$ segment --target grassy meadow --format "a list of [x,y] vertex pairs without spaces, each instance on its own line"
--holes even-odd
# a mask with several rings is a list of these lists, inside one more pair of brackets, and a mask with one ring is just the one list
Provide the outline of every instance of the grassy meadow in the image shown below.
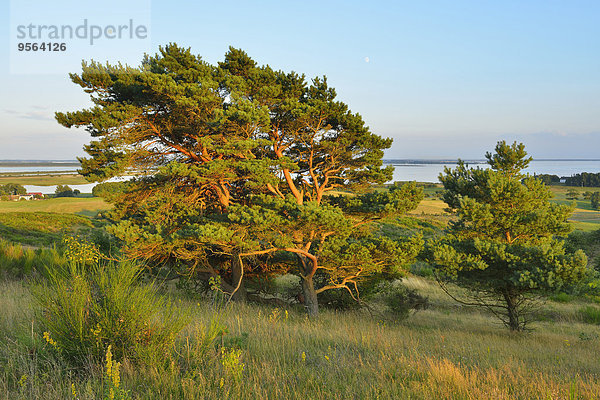
[[42,200],[13,202],[9,201],[0,201],[0,238],[31,246],[50,246],[61,241],[62,236],[66,234],[72,235],[82,231],[88,230],[94,226],[92,218],[97,215],[99,211],[111,208],[102,198],[51,198]]
[[[43,279],[31,271],[65,263],[64,253],[57,245],[63,236],[87,231],[95,226],[94,215],[110,206],[101,199],[77,197],[0,203],[0,264],[0,331],[0,399],[412,399],[600,399],[600,299],[559,293],[547,300],[536,312],[529,333],[511,333],[486,311],[463,306],[450,299],[431,277],[409,274],[404,280],[404,285],[429,298],[430,307],[400,321],[378,312],[322,310],[318,320],[308,319],[300,305],[285,309],[272,306],[234,303],[226,304],[158,282],[161,296],[170,299],[177,312],[186,316],[186,326],[176,338],[173,351],[152,364],[139,365],[122,358],[116,386],[105,365],[91,363],[84,368],[75,368],[60,357],[60,352],[44,335],[41,305],[33,295],[44,289]],[[443,228],[452,217],[435,194],[439,187],[425,189],[429,196],[401,224],[405,228],[432,232]],[[600,229],[600,212],[589,210],[589,201],[579,200],[572,219],[579,230]],[[556,201],[564,202],[567,187],[551,187]],[[383,224],[381,230],[393,236],[394,224]],[[220,335],[215,335],[215,327],[220,327]]]
[[[586,188],[563,186],[556,186],[548,186],[554,195],[554,201],[561,204],[570,204],[574,201],[576,204],[576,208],[570,220],[574,223],[575,230],[576,229],[589,232],[600,228],[600,211],[592,210],[590,201],[582,198],[582,193],[586,191],[595,192],[600,191],[600,188]],[[580,195],[579,199],[575,200],[567,199],[567,191],[576,190]]]
[[54,198],[32,201],[4,201],[0,202],[0,213],[21,212],[29,213],[34,212],[49,212],[56,213],[77,214],[89,216],[93,216],[99,211],[108,209],[111,206],[101,198],[93,197],[62,197],[60,198]]
[[34,212],[21,212],[4,212],[0,213],[0,238],[14,242],[34,246],[50,246],[55,243],[60,242],[63,235],[74,234],[82,230],[88,229],[93,226],[92,221],[86,217],[70,213]]
[[[77,197],[48,198],[32,201],[0,201],[0,238],[29,246],[50,246],[61,241],[62,237],[66,234],[71,235],[93,227],[92,219],[100,211],[109,209],[110,205],[101,198],[93,197],[89,195],[81,195]],[[86,183],[82,176],[76,174],[21,176],[16,176],[12,174],[1,174],[0,179],[0,184],[11,183],[17,183],[23,185],[36,185],[79,184]]]
[[50,186],[61,184],[66,185],[79,185],[88,183],[82,175],[70,173],[61,174],[33,173],[27,173],[27,175],[20,175],[12,173],[0,174],[0,185],[11,183],[17,183],[23,185]]
[[[318,320],[308,320],[302,310],[292,309],[288,311],[265,306],[234,304],[216,310],[210,302],[173,294],[177,307],[190,314],[189,323],[178,339],[174,355],[162,363],[148,367],[133,367],[124,360],[121,372],[121,389],[134,399],[412,399],[595,399],[600,391],[600,365],[597,360],[600,349],[599,326],[583,322],[576,310],[582,305],[549,302],[548,306],[553,309],[552,320],[536,323],[531,334],[513,334],[502,328],[487,314],[453,304],[432,281],[414,277],[406,282],[431,297],[434,306],[401,322],[375,318],[366,313],[324,311]],[[0,308],[5,311],[0,315],[0,398],[83,399],[109,398],[103,388],[105,378],[100,368],[92,369],[90,374],[81,374],[54,357],[35,322],[38,309],[27,284],[17,281],[0,282]],[[227,327],[227,334],[213,342],[200,355],[193,343],[206,334],[207,326],[214,320]],[[226,348],[238,349],[232,363],[242,371],[240,376],[225,365],[217,349],[222,345]]]

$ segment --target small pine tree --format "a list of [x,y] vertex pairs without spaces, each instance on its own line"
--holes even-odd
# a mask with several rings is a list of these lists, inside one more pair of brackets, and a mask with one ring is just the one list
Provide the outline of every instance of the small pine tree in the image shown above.
[[428,253],[441,284],[451,280],[471,291],[467,297],[454,297],[465,304],[486,307],[504,322],[511,330],[518,331],[525,328],[528,313],[536,296],[565,285],[580,281],[585,276],[587,259],[581,250],[571,253],[566,252],[563,241],[558,238],[567,234],[572,229],[567,220],[573,210],[573,206],[561,205],[549,201],[552,195],[542,181],[524,176],[521,171],[530,163],[522,143],[509,145],[502,141],[497,144],[495,154],[485,154],[492,169],[469,168],[461,161],[455,169],[446,168],[440,179],[444,186],[444,200],[457,214],[458,219],[451,226],[449,235],[428,245]]

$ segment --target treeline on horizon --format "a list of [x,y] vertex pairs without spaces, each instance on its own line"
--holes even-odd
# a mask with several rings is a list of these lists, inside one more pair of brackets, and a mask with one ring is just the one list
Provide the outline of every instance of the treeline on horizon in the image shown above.
[[584,172],[576,174],[569,177],[559,177],[558,175],[548,174],[538,174],[534,175],[535,178],[540,180],[547,184],[559,184],[563,178],[566,186],[593,187],[600,187],[600,173],[595,173]]

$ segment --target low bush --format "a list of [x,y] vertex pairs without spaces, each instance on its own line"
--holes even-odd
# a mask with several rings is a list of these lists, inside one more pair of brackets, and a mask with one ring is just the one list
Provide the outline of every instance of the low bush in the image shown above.
[[591,207],[595,210],[600,210],[600,192],[594,192],[594,193],[590,195]]
[[565,303],[567,303],[573,300],[573,296],[563,292],[561,292],[550,296],[550,299],[556,302]]
[[62,358],[75,365],[85,365],[90,361],[94,363],[101,361],[110,345],[116,359],[126,358],[135,362],[159,362],[170,356],[175,337],[185,324],[185,317],[178,313],[166,298],[158,295],[156,285],[140,283],[141,268],[135,264],[127,262],[99,262],[84,251],[80,257],[72,251],[69,253],[70,261],[63,270],[48,271],[48,282],[36,292],[36,297],[41,305],[42,311],[39,316],[44,327],[46,339],[56,350]]
[[579,310],[579,314],[584,322],[592,324],[600,325],[600,308],[598,308],[594,306],[588,306],[584,307]]
[[106,182],[95,185],[92,190],[92,195],[95,197],[101,197],[109,200],[121,194],[127,190],[130,184],[129,182]]
[[366,307],[371,311],[376,310],[381,311],[385,314],[399,320],[408,318],[412,312],[429,308],[429,302],[428,298],[419,294],[416,290],[408,288],[402,284],[401,280],[390,281],[376,278],[363,282],[359,285],[360,301],[350,295],[349,291],[341,289],[325,291],[319,294],[319,302],[323,307],[338,310],[354,310]]
[[419,294],[416,290],[405,287],[400,281],[395,281],[393,282],[383,282],[378,285],[378,289],[374,297],[375,299],[379,299],[397,319],[404,319],[408,317],[411,312],[426,309],[429,307],[429,302],[428,298]]
[[335,289],[333,290],[328,290],[323,292],[318,295],[319,305],[325,308],[341,311],[346,310],[355,310],[359,309],[363,307],[363,305],[350,295],[348,291],[344,289]]

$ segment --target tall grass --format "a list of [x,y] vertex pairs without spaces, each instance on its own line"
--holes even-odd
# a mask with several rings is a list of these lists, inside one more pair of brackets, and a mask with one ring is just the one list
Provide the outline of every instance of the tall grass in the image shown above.
[[16,279],[21,279],[25,277],[31,276],[36,272],[42,272],[46,266],[58,266],[66,264],[66,259],[60,251],[56,248],[45,248],[37,249],[12,243],[0,238],[0,277]]
[[[533,334],[513,334],[495,325],[488,315],[449,305],[444,308],[425,310],[400,323],[376,320],[362,313],[324,311],[318,320],[308,320],[303,313],[293,310],[286,312],[268,307],[234,304],[225,309],[215,310],[210,304],[182,298],[176,302],[179,309],[192,315],[191,322],[178,337],[172,357],[163,362],[140,366],[121,359],[121,388],[135,399],[429,399],[594,399],[600,392],[600,366],[596,356],[600,351],[597,327],[568,319],[537,323]],[[74,398],[70,390],[73,383],[79,399],[103,398],[104,371],[101,366],[86,374],[77,373],[65,363],[52,355],[51,346],[45,343],[37,326],[31,327],[36,307],[26,286],[18,282],[1,283],[0,309],[9,311],[0,315],[0,398],[28,398],[51,399]],[[558,312],[573,305],[557,304]],[[435,299],[435,293],[426,293]]]
[[579,312],[583,320],[588,323],[593,324],[600,325],[600,308],[588,305],[588,306],[582,308]]

